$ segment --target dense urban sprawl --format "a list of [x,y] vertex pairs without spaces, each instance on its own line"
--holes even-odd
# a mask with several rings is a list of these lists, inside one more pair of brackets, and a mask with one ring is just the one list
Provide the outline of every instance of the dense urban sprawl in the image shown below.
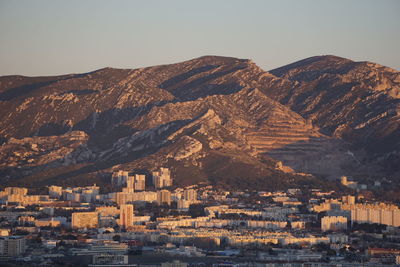
[[192,185],[184,188],[174,187],[169,168],[162,168],[148,176],[120,170],[111,174],[111,182],[114,192],[101,194],[98,186],[68,188],[49,186],[47,195],[30,195],[27,188],[9,187],[0,192],[1,207],[0,216],[0,247],[1,261],[11,266],[27,265],[54,266],[246,266],[317,266],[378,266],[400,264],[400,208],[392,203],[379,203],[365,199],[362,193],[357,193],[357,185],[341,176],[341,184],[355,189],[354,195],[342,195],[337,192],[325,192],[317,188],[306,191],[294,188],[279,192],[249,191],[224,191],[207,184]]

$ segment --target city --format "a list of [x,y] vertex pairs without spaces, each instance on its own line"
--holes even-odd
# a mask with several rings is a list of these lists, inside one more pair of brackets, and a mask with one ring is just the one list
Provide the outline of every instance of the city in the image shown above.
[[400,0],[354,0],[350,1],[292,0],[212,1],[163,0],[141,1],[80,0],[58,1],[0,0],[0,267],[39,266],[76,267],[387,267],[400,265]]
[[[388,203],[379,203],[368,200],[356,189],[354,195],[341,195],[333,191],[325,192],[317,188],[304,192],[296,188],[285,191],[225,191],[203,183],[182,188],[174,187],[173,176],[168,168],[160,168],[150,176],[119,170],[109,174],[113,192],[105,193],[96,185],[84,187],[66,188],[58,186],[48,186],[48,194],[30,196],[28,188],[16,187],[6,187],[0,194],[1,205],[0,218],[0,246],[1,262],[9,266],[115,266],[332,266],[382,266],[400,264],[400,210],[398,206]],[[345,177],[340,177],[338,181],[347,186],[355,186]]]

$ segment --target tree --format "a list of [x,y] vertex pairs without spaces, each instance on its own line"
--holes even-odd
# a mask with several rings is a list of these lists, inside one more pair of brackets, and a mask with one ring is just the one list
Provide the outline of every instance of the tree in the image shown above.
[[113,237],[113,241],[115,241],[120,242],[121,240],[121,236],[119,235],[114,235]]
[[188,210],[189,215],[193,218],[204,216],[206,215],[204,210],[205,206],[201,204],[191,204],[189,207],[189,212]]
[[331,249],[330,248],[327,252],[327,255],[330,256],[336,256],[336,254],[335,250]]

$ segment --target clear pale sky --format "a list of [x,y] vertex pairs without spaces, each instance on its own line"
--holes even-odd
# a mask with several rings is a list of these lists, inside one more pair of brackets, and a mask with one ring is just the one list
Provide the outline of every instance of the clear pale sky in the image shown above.
[[216,55],[249,58],[266,70],[272,69],[310,56],[329,54],[345,57],[358,61],[372,61],[400,70],[400,0],[282,0],[278,1],[256,0],[203,0],[199,1],[181,0],[110,1],[94,0],[69,0],[65,1],[51,0],[0,0],[0,75],[18,74],[31,76],[86,72],[108,66],[119,68],[133,68],[177,62],[205,55]]

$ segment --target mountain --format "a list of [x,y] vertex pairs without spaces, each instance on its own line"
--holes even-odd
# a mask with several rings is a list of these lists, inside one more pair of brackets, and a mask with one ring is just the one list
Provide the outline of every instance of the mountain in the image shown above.
[[332,56],[313,57],[267,72],[249,60],[214,56],[207,56],[179,63],[131,70],[107,68],[88,73],[46,77],[0,76],[0,139],[3,144],[0,148],[0,175],[2,184],[31,185],[99,183],[107,184],[112,170],[125,169],[145,173],[163,166],[171,168],[176,184],[183,185],[202,181],[244,188],[282,188],[299,185],[324,186],[326,180],[343,175],[377,177],[398,175],[399,143],[399,95],[400,74],[394,70],[373,63],[353,61]]
[[384,173],[395,178],[400,176],[400,116],[400,73],[393,69],[369,62],[356,62],[346,59],[333,56],[316,56],[270,71],[273,75],[288,80],[292,83],[292,87],[267,88],[268,94],[271,98],[289,107],[300,115],[319,127],[321,132],[327,135],[342,139],[351,144],[352,149],[363,166],[368,166],[364,175],[371,173]]

